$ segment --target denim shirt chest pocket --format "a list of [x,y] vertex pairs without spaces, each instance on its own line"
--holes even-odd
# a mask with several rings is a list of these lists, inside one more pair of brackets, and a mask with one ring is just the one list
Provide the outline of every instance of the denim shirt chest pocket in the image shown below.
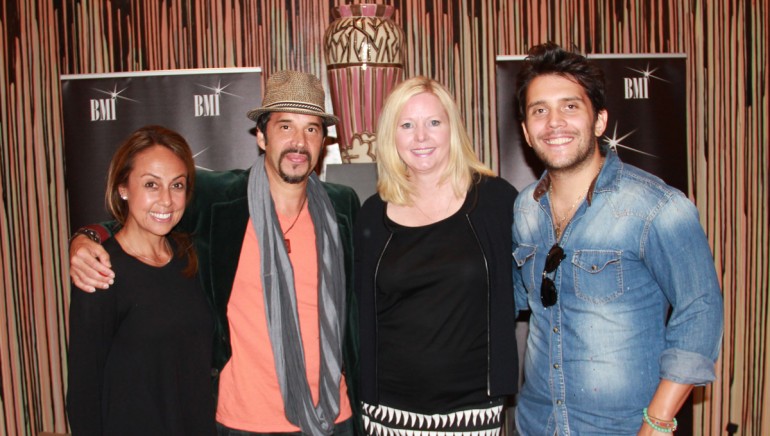
[[608,250],[575,250],[572,259],[575,295],[580,299],[598,305],[610,302],[621,296],[624,292],[622,264],[622,251]]
[[519,244],[515,249],[513,253],[513,257],[517,267],[521,269],[521,275],[523,283],[528,293],[531,293],[535,288],[535,274],[534,263],[537,247],[533,245],[523,244]]

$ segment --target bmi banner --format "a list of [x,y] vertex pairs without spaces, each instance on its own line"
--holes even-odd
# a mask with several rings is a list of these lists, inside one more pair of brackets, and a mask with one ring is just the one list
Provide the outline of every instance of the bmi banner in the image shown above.
[[71,75],[62,76],[62,100],[65,136],[65,174],[69,203],[71,229],[77,229],[83,225],[110,219],[104,207],[104,190],[109,162],[115,150],[135,129],[150,124],[162,125],[182,134],[191,146],[198,169],[220,170],[249,167],[258,155],[253,123],[245,114],[261,102],[260,78],[261,68],[235,68],[227,69],[174,70],[130,73]]
[[[682,54],[635,54],[631,55],[594,55],[588,56],[604,70],[607,82],[606,99],[608,111],[608,125],[600,141],[617,151],[622,160],[656,175],[683,192],[688,193],[686,98],[685,82],[686,74],[686,56]],[[497,78],[498,136],[500,147],[500,174],[520,190],[538,178],[544,169],[523,137],[515,106],[516,77],[524,56],[498,57],[496,70]]]

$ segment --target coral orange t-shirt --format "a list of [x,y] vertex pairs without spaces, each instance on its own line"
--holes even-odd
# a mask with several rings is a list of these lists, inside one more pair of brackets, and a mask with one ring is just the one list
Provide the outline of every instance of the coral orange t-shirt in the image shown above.
[[[265,312],[258,241],[251,220],[249,220],[232,290],[227,309],[233,355],[223,369],[220,376],[217,421],[230,428],[255,432],[298,432],[299,428],[290,423],[285,416],[283,402],[277,378]],[[289,257],[293,266],[301,333],[306,363],[307,377],[314,404],[318,402],[320,359],[318,311],[318,274],[314,227],[306,205],[299,215],[296,223],[286,236],[290,240],[291,250]],[[340,413],[336,419],[337,423],[347,420],[352,414],[347,394],[345,379],[341,376],[340,387]],[[278,217],[284,228],[288,228],[295,217]]]

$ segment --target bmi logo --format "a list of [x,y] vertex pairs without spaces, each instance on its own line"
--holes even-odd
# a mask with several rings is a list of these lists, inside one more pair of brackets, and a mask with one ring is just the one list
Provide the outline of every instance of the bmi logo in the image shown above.
[[137,101],[121,95],[127,88],[123,88],[119,92],[116,85],[115,84],[113,90],[94,89],[98,92],[109,95],[109,98],[99,99],[89,99],[90,109],[90,119],[92,122],[107,121],[115,121],[117,118],[117,99],[122,99],[135,102]]
[[624,91],[625,99],[648,99],[649,97],[648,88],[649,90],[649,79],[646,77],[630,78],[626,77],[624,80]]
[[220,93],[216,93],[214,94],[194,95],[194,107],[195,117],[201,117],[220,116]]
[[114,121],[116,118],[116,99],[112,98],[108,99],[90,99],[90,107],[91,121]]
[[639,70],[631,68],[627,68],[630,70],[641,74],[641,77],[626,77],[623,79],[624,87],[624,95],[625,99],[649,99],[649,88],[651,77],[668,83],[668,81],[652,74],[658,69],[650,69],[649,65],[643,70]]
[[195,117],[211,117],[220,116],[220,98],[222,94],[224,94],[240,98],[241,97],[224,91],[230,84],[222,86],[220,81],[215,87],[211,87],[204,85],[198,85],[198,86],[214,92],[210,94],[197,94],[193,95],[194,100],[194,113]]

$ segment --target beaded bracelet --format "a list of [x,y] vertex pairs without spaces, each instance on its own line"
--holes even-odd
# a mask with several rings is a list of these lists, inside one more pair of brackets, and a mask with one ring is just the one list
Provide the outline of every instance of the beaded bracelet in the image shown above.
[[645,423],[646,423],[655,430],[659,432],[668,433],[673,433],[677,428],[678,424],[676,418],[671,421],[663,420],[649,416],[647,408],[643,408],[643,419]]

